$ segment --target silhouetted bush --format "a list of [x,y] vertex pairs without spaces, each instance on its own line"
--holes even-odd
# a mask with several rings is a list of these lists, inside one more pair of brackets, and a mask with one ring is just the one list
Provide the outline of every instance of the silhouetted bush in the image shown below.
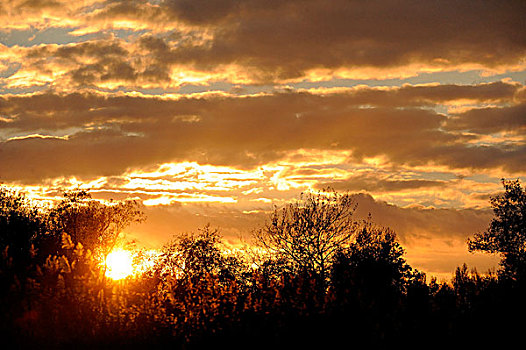
[[[53,347],[202,348],[206,347],[253,348],[309,348],[339,346],[343,343],[384,348],[395,342],[408,346],[427,342],[438,336],[446,342],[459,344],[511,339],[514,333],[520,334],[520,323],[514,320],[525,312],[521,265],[524,258],[522,248],[513,247],[514,242],[522,242],[523,224],[519,214],[524,194],[519,183],[505,183],[506,193],[492,200],[496,215],[487,233],[478,235],[470,242],[470,247],[503,253],[503,262],[500,271],[482,275],[464,265],[457,268],[450,283],[427,282],[425,274],[412,268],[404,258],[404,251],[392,230],[352,219],[354,205],[349,197],[333,194],[333,197],[307,196],[297,204],[275,210],[258,236],[265,249],[251,254],[232,252],[223,244],[218,230],[206,226],[196,233],[177,236],[163,248],[149,268],[134,276],[115,281],[106,277],[105,256],[116,244],[120,232],[128,223],[144,220],[139,205],[134,202],[103,203],[92,200],[87,192],[69,193],[55,208],[38,208],[21,194],[5,188],[0,190],[0,246],[2,254],[0,262],[0,324],[4,341],[18,347]],[[488,329],[492,330],[483,336],[474,336]],[[506,236],[506,241],[496,240],[499,235]],[[505,241],[506,247],[494,244]]]

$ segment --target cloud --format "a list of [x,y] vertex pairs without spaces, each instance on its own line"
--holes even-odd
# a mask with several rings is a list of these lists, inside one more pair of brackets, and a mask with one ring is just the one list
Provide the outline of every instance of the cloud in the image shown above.
[[452,130],[463,130],[480,134],[490,134],[502,132],[509,132],[518,133],[524,136],[526,129],[526,101],[516,105],[507,107],[497,108],[486,107],[482,108],[474,108],[464,113],[455,114],[447,123],[447,127]]
[[[104,45],[108,35],[118,35],[118,30],[124,29],[134,33],[134,39],[120,37],[130,45],[127,56],[104,59],[91,53],[84,58],[85,67],[72,66],[68,74],[76,82],[97,84],[119,77],[125,82],[166,84],[174,70],[236,82],[273,83],[306,79],[329,79],[334,76],[378,78],[396,72],[401,76],[422,72],[479,69],[495,72],[524,68],[526,56],[526,27],[522,17],[526,9],[524,1],[456,1],[424,2],[385,0],[364,1],[334,0],[323,2],[312,0],[273,1],[253,0],[180,0],[148,1],[144,0],[90,1],[75,5],[67,1],[15,1],[4,5],[4,16],[0,16],[6,28],[70,28],[72,33],[100,33],[99,39],[93,39],[93,45]],[[48,51],[45,57],[53,61],[65,58],[59,49]]]
[[504,5],[498,1],[473,2],[469,1],[414,2],[410,1],[360,1],[334,0],[329,3],[310,0],[280,2],[276,1],[213,1],[179,1],[175,0],[162,3],[173,17],[188,24],[205,28],[213,27],[213,38],[203,45],[185,45],[174,48],[170,54],[172,60],[182,63],[191,63],[205,70],[208,66],[236,64],[251,70],[253,79],[263,81],[277,81],[304,77],[308,71],[316,69],[336,70],[342,68],[351,70],[369,67],[387,69],[408,66],[417,63],[434,69],[453,69],[465,66],[492,68],[517,65],[524,61],[526,50],[525,25],[521,15],[526,9],[523,1],[509,1]]
[[45,28],[51,26],[62,26],[77,23],[78,19],[78,15],[82,13],[83,9],[88,8],[99,1],[97,0],[87,0],[80,2],[74,2],[66,0],[11,0],[0,3],[0,20],[3,30],[37,28]]
[[344,180],[317,183],[316,188],[320,189],[329,188],[339,191],[358,191],[375,192],[379,191],[386,192],[394,192],[404,190],[411,190],[432,187],[441,187],[446,185],[446,182],[434,180],[412,179],[402,180],[380,179],[369,177],[352,177]]
[[[25,49],[15,48],[11,50],[18,51],[18,55],[23,63],[16,73],[6,79],[7,86],[13,85],[12,81],[16,82],[19,77],[33,76],[37,79],[43,76],[50,76],[48,82],[57,90],[69,90],[73,88],[100,87],[98,88],[109,87],[113,88],[121,86],[138,84],[146,79],[151,82],[159,82],[159,77],[152,77],[151,71],[143,67],[143,62],[140,57],[133,57],[133,53],[127,42],[111,37],[106,39],[93,40],[65,45],[45,44]],[[27,85],[31,85],[31,79],[27,80]],[[165,77],[160,80],[169,78]]]
[[[249,168],[284,159],[289,153],[301,149],[338,151],[351,153],[349,161],[360,162],[367,158],[382,157],[390,164],[412,166],[440,165],[454,169],[503,169],[509,172],[524,172],[524,142],[476,142],[487,133],[508,128],[503,120],[509,120],[513,127],[520,125],[522,105],[488,108],[484,111],[486,118],[473,117],[471,110],[452,119],[428,108],[430,101],[443,101],[443,93],[437,94],[437,87],[401,88],[387,90],[366,88],[325,95],[306,92],[279,93],[251,96],[216,95],[167,98],[114,94],[77,93],[67,94],[49,93],[0,97],[0,129],[5,136],[0,148],[1,177],[5,180],[26,179],[36,180],[51,177],[74,175],[85,176],[118,175],[127,170],[175,161],[196,161],[202,164],[227,165],[242,168]],[[513,90],[514,85],[496,83],[491,88],[499,87],[508,92],[487,94],[488,85],[481,85],[482,99],[506,98]],[[470,134],[458,133],[459,122],[471,124]],[[33,134],[61,137],[57,138],[27,137]],[[501,123],[493,122],[491,116],[499,113]],[[477,97],[477,88],[473,86],[470,96]],[[426,95],[423,108],[416,105]],[[399,94],[405,95],[396,107]],[[405,185],[386,182],[385,186]],[[485,127],[490,121],[492,128]],[[454,91],[458,86],[449,86]]]

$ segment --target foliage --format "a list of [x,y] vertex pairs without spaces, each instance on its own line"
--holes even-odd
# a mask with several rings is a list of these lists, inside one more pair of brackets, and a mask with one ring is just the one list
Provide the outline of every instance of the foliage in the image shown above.
[[[395,342],[409,346],[422,344],[438,334],[448,342],[468,341],[473,346],[479,338],[486,345],[492,337],[472,337],[481,329],[490,329],[499,341],[521,328],[513,320],[526,310],[522,288],[510,288],[509,279],[501,274],[482,275],[464,265],[457,269],[450,283],[426,282],[426,275],[409,266],[394,231],[369,222],[359,223],[352,220],[354,205],[348,196],[342,195],[303,197],[302,201],[272,213],[267,224],[258,234],[266,250],[259,256],[234,253],[223,243],[219,231],[206,226],[195,233],[180,235],[166,245],[150,267],[139,274],[117,281],[106,278],[102,254],[114,245],[121,229],[127,224],[144,219],[137,203],[102,203],[92,200],[87,192],[69,193],[63,201],[47,211],[39,210],[20,193],[4,189],[0,193],[0,240],[3,250],[1,263],[0,326],[5,345],[15,348],[36,347],[153,347],[197,348],[214,347],[245,348],[250,343],[252,347],[305,348],[341,346],[342,342],[379,347],[389,346]],[[507,209],[497,218],[503,222],[516,210]],[[507,202],[502,199],[493,201],[498,207]]]
[[503,194],[492,197],[490,201],[494,213],[494,217],[491,222],[488,228],[485,232],[475,234],[473,239],[468,240],[468,249],[471,251],[480,251],[492,253],[499,253],[502,255],[501,266],[502,268],[500,272],[502,277],[513,280],[524,279],[526,276],[526,193],[518,180],[512,181],[508,181],[502,180],[505,191]]
[[27,302],[24,297],[28,292],[35,279],[35,267],[38,250],[35,245],[45,230],[44,222],[37,209],[31,205],[24,195],[16,191],[1,187],[0,192],[0,314],[4,316],[0,318],[0,329],[9,332],[13,331],[14,324],[5,316],[21,315],[27,308]]
[[15,264],[25,264],[34,252],[34,246],[39,238],[45,230],[43,219],[37,209],[31,205],[24,195],[15,191],[4,188],[0,188],[0,249],[4,254],[8,254]]
[[120,232],[127,226],[134,222],[141,222],[145,219],[142,211],[139,202],[131,200],[116,202],[112,202],[105,204],[92,199],[90,194],[84,190],[78,190],[78,191],[66,192],[62,201],[50,211],[48,219],[50,226],[50,230],[54,233],[67,233],[75,243],[81,243],[85,248],[92,250],[99,249],[104,256],[114,248],[118,240]]
[[348,247],[341,249],[335,257],[331,280],[334,291],[346,297],[353,293],[364,293],[368,295],[375,293],[383,293],[377,301],[384,301],[388,293],[393,292],[403,293],[411,275],[411,269],[403,257],[404,251],[396,239],[396,235],[392,230],[374,226],[369,222],[359,231],[354,242],[350,243]]

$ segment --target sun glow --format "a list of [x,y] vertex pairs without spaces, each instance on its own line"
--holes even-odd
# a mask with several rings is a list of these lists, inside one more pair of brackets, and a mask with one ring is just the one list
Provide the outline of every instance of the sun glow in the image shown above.
[[106,258],[106,276],[112,279],[117,280],[125,278],[133,274],[134,270],[133,265],[133,260],[132,255],[130,251],[120,249],[110,252]]

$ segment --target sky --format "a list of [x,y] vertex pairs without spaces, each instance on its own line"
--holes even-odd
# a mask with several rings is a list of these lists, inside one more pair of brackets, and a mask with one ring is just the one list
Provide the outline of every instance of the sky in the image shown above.
[[43,202],[56,200],[65,189],[86,188],[98,199],[140,199],[145,206],[147,222],[130,227],[125,235],[145,246],[158,247],[180,233],[194,232],[208,223],[220,230],[228,243],[249,242],[252,231],[263,225],[270,211],[298,198],[302,192],[332,189],[355,196],[358,219],[371,214],[374,222],[395,229],[410,265],[433,276],[448,279],[463,262],[483,273],[497,264],[499,257],[467,253],[466,239],[485,229],[493,216],[488,199],[502,190],[501,179],[526,179],[526,1],[307,0],[84,0],[12,0],[0,2],[0,184],[14,187]]

